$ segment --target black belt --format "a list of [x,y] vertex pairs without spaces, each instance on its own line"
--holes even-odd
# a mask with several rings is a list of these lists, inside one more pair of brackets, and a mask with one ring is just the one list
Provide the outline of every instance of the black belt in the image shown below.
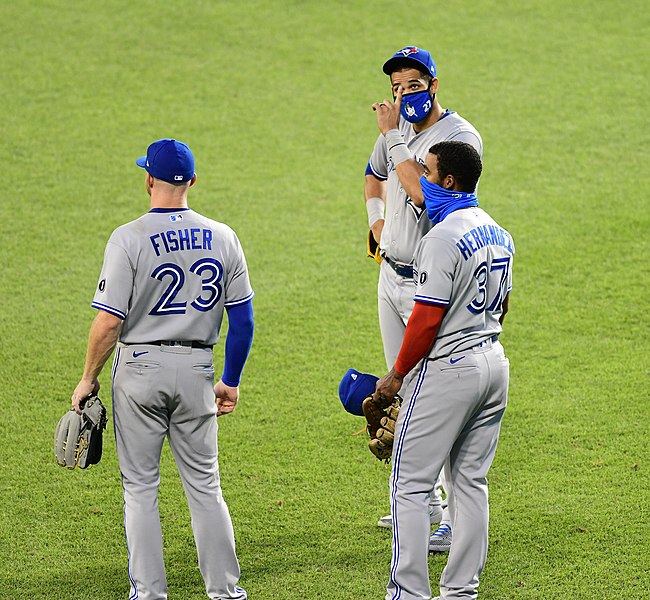
[[149,343],[152,345],[164,346],[175,347],[188,347],[200,349],[211,349],[214,347],[212,345],[208,345],[195,341],[154,341]]
[[413,267],[414,266],[396,262],[386,256],[382,257],[390,267],[399,275],[406,278],[413,279]]

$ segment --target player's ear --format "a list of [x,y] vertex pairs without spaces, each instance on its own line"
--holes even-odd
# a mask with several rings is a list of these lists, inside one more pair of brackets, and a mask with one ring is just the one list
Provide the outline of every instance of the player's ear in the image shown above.
[[430,81],[429,88],[429,92],[432,93],[437,93],[438,85],[438,79],[439,78],[435,77]]
[[454,176],[451,174],[449,174],[444,177],[442,184],[442,187],[448,190],[453,190],[455,186],[456,182]]
[[189,183],[189,187],[192,187],[195,183],[197,179],[197,177],[196,173],[195,173]]

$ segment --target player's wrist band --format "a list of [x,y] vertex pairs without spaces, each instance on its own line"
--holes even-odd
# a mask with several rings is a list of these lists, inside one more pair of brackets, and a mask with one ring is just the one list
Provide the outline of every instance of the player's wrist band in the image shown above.
[[373,197],[366,200],[366,206],[368,217],[368,224],[371,229],[374,224],[377,221],[385,218],[385,203],[383,199],[378,197]]
[[394,167],[404,162],[413,158],[413,157],[406,144],[402,135],[398,129],[392,129],[385,133],[386,146],[389,158],[392,160]]

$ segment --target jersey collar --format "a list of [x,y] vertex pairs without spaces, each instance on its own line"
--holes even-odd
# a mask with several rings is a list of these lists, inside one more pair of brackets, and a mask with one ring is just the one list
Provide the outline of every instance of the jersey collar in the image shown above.
[[191,209],[188,207],[184,208],[153,208],[148,212],[153,213],[174,213],[179,212],[188,211]]

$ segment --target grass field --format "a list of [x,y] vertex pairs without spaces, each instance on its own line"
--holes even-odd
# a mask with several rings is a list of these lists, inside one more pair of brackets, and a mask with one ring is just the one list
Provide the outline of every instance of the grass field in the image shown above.
[[[398,48],[411,43],[430,49],[439,66],[441,104],[466,116],[484,136],[485,158],[479,201],[516,239],[515,287],[502,340],[512,364],[510,401],[491,478],[491,548],[478,596],[485,600],[650,599],[649,355],[648,66],[650,19],[647,4],[638,0],[454,2],[439,7],[420,2],[200,1],[183,3],[18,0],[1,4],[0,161],[4,178],[0,248],[0,600],[118,600],[128,596],[120,482],[112,434],[107,435],[102,463],[87,472],[67,472],[54,464],[52,434],[80,375],[92,311],[90,304],[109,232],[148,209],[143,173],[133,163],[151,141],[169,135],[187,142],[196,154],[199,180],[190,197],[192,208],[232,225],[243,242],[255,291],[256,335],[236,414],[220,420],[220,459],[224,492],[233,516],[244,585],[254,600],[382,599],[390,562],[390,534],[374,524],[388,510],[387,469],[367,453],[359,420],[341,410],[337,384],[348,367],[383,374],[385,367],[376,317],[376,264],[365,258],[366,217],[362,200],[363,172],[377,132],[370,105],[390,93],[380,65]],[[204,599],[184,496],[171,455],[165,449],[160,503],[171,600]],[[432,556],[430,570],[434,591],[446,557]],[[109,369],[101,377],[105,398],[110,390]]]

